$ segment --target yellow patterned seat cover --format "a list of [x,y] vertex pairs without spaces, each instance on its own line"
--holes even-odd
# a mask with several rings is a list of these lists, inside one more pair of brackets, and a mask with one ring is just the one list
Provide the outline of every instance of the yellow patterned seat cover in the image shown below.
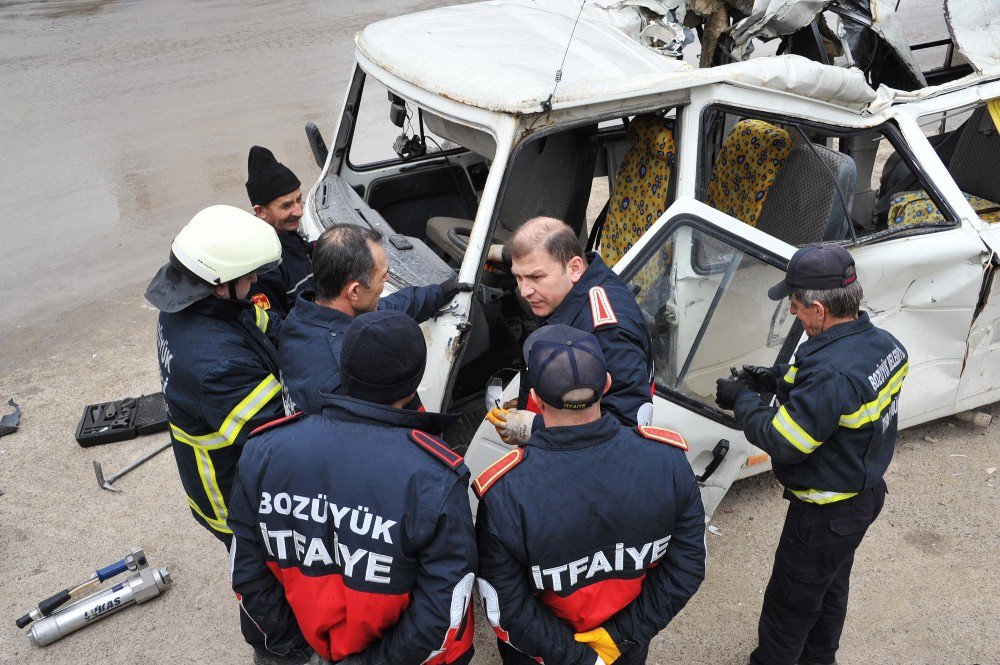
[[706,194],[706,203],[712,207],[755,227],[768,192],[774,183],[781,166],[791,152],[792,144],[788,131],[761,120],[745,119],[736,123],[724,142],[715,159]]
[[[888,225],[890,229],[904,226],[941,223],[947,221],[925,191],[915,191],[901,192],[890,201],[890,207],[888,215]],[[985,223],[1000,223],[1000,205],[982,198],[967,193],[963,193],[966,199],[977,214]]]
[[669,180],[675,156],[675,145],[673,133],[674,121],[655,115],[637,115],[628,125],[627,136],[631,146],[625,154],[619,167],[610,200],[607,216],[601,236],[600,250],[606,265],[613,266],[662,215],[666,209]]

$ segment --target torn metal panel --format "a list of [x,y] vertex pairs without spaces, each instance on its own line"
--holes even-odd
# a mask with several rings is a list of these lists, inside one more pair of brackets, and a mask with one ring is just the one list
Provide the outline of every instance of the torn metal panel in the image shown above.
[[[851,59],[866,72],[874,72],[876,83],[881,82],[903,89],[911,89],[926,86],[926,82],[909,46],[891,0],[756,0],[751,14],[733,27],[731,34],[733,41],[732,56],[741,60],[747,59],[753,51],[753,39],[768,40],[793,33],[809,25],[828,9],[841,16],[841,36],[850,51]],[[888,49],[890,58],[885,57],[884,49]]]
[[995,0],[945,0],[945,17],[952,40],[960,52],[979,73],[984,75],[1000,74],[1000,3]]
[[782,35],[788,35],[808,25],[830,4],[832,0],[755,0],[751,14],[733,27],[731,34],[733,41],[732,56],[740,60],[746,59],[753,51],[752,39],[756,38],[766,41]]
[[[850,50],[853,60],[867,71],[872,71],[876,84],[883,83],[895,88],[906,90],[921,88],[927,85],[921,69],[914,56],[895,10],[895,3],[890,0],[837,0],[829,7],[840,16],[844,40]],[[880,49],[879,39],[889,48],[889,59]]]
[[19,427],[19,421],[21,413],[20,409],[17,403],[11,398],[8,402],[9,406],[13,407],[14,411],[10,414],[0,417],[0,437],[16,432]]

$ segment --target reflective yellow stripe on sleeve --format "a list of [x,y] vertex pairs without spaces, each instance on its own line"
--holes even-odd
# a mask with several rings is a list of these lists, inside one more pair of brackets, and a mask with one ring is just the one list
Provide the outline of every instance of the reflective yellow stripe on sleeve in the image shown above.
[[810,454],[823,443],[813,438],[800,426],[792,419],[783,404],[772,419],[772,426],[790,443],[803,453]]
[[216,520],[205,515],[199,508],[193,499],[188,497],[189,508],[206,522],[212,529],[225,534],[230,534],[233,532],[228,527],[225,521]]
[[797,373],[798,368],[792,365],[782,379],[789,384],[793,384]]
[[255,324],[261,331],[266,333],[269,323],[269,316],[265,310],[255,304],[254,306]]
[[899,393],[903,380],[908,372],[908,360],[890,379],[878,394],[875,400],[862,405],[858,410],[850,414],[845,414],[840,417],[839,425],[846,428],[857,429],[867,424],[878,421],[882,413],[891,403],[893,397]]
[[210,451],[233,445],[244,425],[266,404],[280,391],[280,384],[274,376],[270,374],[262,381],[228,414],[219,431],[203,435],[191,435],[175,425],[171,423],[171,432],[176,440],[193,447],[200,478],[207,498],[212,506],[215,515],[212,519],[201,512],[189,496],[189,502],[194,510],[215,530],[225,533],[231,533],[225,525],[228,514],[226,502],[218,483]]
[[857,495],[857,493],[840,493],[813,489],[797,490],[788,489],[791,493],[801,500],[805,502],[817,504],[827,504],[851,498]]

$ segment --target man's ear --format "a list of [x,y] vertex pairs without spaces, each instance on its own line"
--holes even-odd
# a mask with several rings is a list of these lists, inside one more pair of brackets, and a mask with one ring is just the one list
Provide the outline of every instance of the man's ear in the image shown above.
[[350,281],[344,288],[342,292],[347,297],[350,302],[355,302],[359,297],[359,291],[361,287],[361,283],[357,281]]
[[533,388],[529,389],[529,395],[530,397],[538,407],[540,414],[544,414],[544,411],[546,407],[545,403],[542,401]]
[[603,395],[608,393],[612,384],[612,378],[610,374],[611,373],[606,373],[606,382],[604,390],[602,394]]
[[817,317],[823,320],[827,319],[829,316],[829,310],[825,304],[817,300],[814,304],[815,308],[816,306]]
[[571,281],[575,284],[583,275],[587,268],[585,260],[581,257],[575,255],[567,264],[567,270],[569,273]]
[[215,286],[212,293],[215,296],[219,298],[229,298],[229,287],[228,282],[220,285]]
[[258,204],[254,204],[252,208],[254,215],[259,218],[263,218],[264,207]]

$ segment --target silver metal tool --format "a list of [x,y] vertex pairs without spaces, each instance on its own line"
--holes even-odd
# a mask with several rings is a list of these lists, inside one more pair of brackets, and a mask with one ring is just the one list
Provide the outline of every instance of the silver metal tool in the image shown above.
[[46,646],[84,627],[133,605],[141,604],[157,596],[172,584],[168,570],[164,568],[150,568],[142,548],[134,547],[129,556],[136,566],[136,572],[126,580],[110,588],[88,596],[52,614],[33,623],[28,632],[29,641],[36,646]]
[[[85,595],[83,591],[98,583],[105,581],[129,570],[138,571],[139,564],[136,558],[135,549],[141,553],[141,549],[133,548],[124,558],[97,570],[84,581],[72,587],[64,589],[38,603],[35,608],[16,620],[17,628],[23,628],[32,622],[53,614],[57,609],[72,600],[78,600]],[[145,561],[143,557],[143,566]]]
[[94,460],[93,464],[98,483],[101,488],[111,491],[120,492],[121,490],[114,486],[113,482],[159,454],[168,448],[172,445],[172,441],[168,441],[149,453],[141,457],[119,471],[107,478],[104,476],[102,467],[99,461]]

